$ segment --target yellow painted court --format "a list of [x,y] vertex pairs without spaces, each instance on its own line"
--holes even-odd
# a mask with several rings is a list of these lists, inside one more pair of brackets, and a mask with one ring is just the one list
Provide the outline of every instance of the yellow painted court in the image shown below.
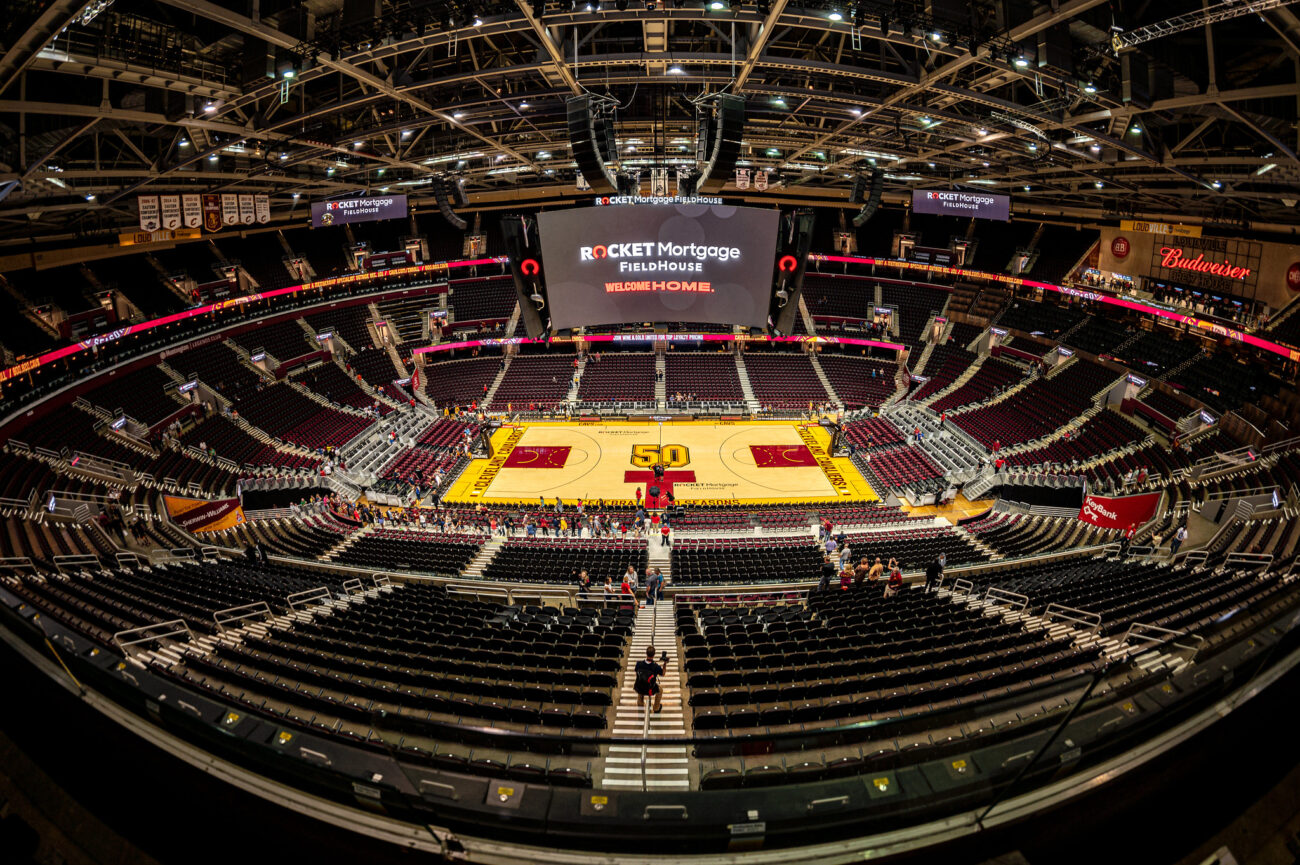
[[[830,435],[816,423],[783,421],[705,421],[683,420],[662,423],[627,421],[539,422],[504,426],[492,436],[493,457],[473,461],[443,499],[455,503],[536,503],[539,496],[575,501],[600,499],[615,504],[631,504],[639,487],[644,497],[657,482],[666,493],[670,488],[678,502],[700,505],[755,504],[778,502],[878,501],[876,493],[848,459],[829,457]],[[664,480],[656,482],[652,469],[657,462],[665,467]]]

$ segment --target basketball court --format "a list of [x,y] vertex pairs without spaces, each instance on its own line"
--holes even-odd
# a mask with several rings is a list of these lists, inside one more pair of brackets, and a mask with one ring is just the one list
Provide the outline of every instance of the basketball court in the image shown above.
[[[539,497],[632,504],[638,487],[644,497],[656,485],[665,499],[670,489],[677,502],[709,506],[782,502],[877,501],[879,497],[848,459],[829,457],[830,434],[815,423],[780,421],[735,422],[685,421],[663,422],[580,422],[505,425],[492,436],[493,457],[473,461],[443,499],[455,503],[535,504]],[[656,480],[653,467],[660,462],[665,467],[662,479]],[[653,507],[665,502],[649,501]]]

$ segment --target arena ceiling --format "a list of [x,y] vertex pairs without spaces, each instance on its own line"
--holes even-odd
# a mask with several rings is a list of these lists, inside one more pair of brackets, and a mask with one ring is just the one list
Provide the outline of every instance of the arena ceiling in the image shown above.
[[1084,217],[1188,218],[1243,227],[1296,224],[1300,191],[1300,18],[1289,0],[1054,0],[873,0],[816,2],[696,0],[488,0],[305,0],[14,0],[0,30],[0,239],[118,231],[136,221],[134,195],[144,192],[270,192],[276,215],[302,220],[307,200],[362,190],[404,192],[427,204],[437,175],[460,176],[477,204],[535,200],[575,192],[564,99],[586,92],[613,100],[623,169],[694,164],[696,102],[719,91],[744,94],[748,112],[740,165],[770,173],[769,196],[845,202],[852,175],[882,166],[887,199],[901,199],[912,188],[967,186],[1011,193],[1015,208]]

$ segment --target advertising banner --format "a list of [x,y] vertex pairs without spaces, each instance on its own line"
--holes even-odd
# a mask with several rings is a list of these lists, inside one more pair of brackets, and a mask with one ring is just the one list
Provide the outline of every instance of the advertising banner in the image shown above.
[[180,195],[162,195],[160,199],[162,228],[169,230],[174,230],[181,227],[182,223]]
[[662,204],[542,212],[537,218],[553,329],[627,322],[703,322],[761,327],[766,326],[774,265],[779,214],[777,210],[689,204]]
[[254,196],[254,201],[256,218],[256,222],[260,224],[265,224],[269,222],[271,217],[269,200],[269,196],[265,194],[259,194]]
[[181,196],[182,223],[185,228],[200,228],[203,223],[201,197],[196,194],[186,194]]
[[1125,529],[1131,524],[1142,525],[1153,516],[1162,493],[1155,492],[1136,495],[1112,497],[1093,495],[1088,495],[1085,499],[1078,516],[1080,520],[1105,529]]
[[139,216],[139,226],[142,231],[151,232],[161,228],[161,222],[159,208],[159,196],[145,195],[137,196],[137,204]]
[[1010,196],[996,193],[953,190],[919,190],[914,188],[912,206],[914,213],[953,216],[1004,221],[1009,221]]
[[328,200],[311,203],[312,226],[316,228],[339,224],[371,221],[406,217],[408,212],[407,196],[403,194]]
[[215,500],[206,500],[164,495],[164,502],[171,520],[188,532],[197,533],[219,531],[240,525],[245,522],[245,516],[239,499],[235,498]]

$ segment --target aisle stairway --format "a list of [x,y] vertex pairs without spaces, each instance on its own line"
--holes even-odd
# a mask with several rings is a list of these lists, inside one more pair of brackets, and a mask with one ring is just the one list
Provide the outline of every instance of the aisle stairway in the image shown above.
[[738,351],[733,355],[737,368],[738,376],[742,392],[745,399],[747,408],[751,412],[755,412],[759,409],[760,405],[754,394],[745,363],[742,354]]
[[[614,739],[684,738],[687,734],[684,723],[682,691],[678,666],[682,660],[677,654],[672,604],[662,603],[638,609],[622,686],[619,693],[611,732]],[[689,790],[688,752],[684,745],[611,744],[604,759],[598,787],[643,790]],[[668,650],[670,661],[663,683],[662,710],[658,715],[637,707],[637,695],[634,691],[636,662],[644,658],[647,646],[653,643],[658,654]]]

